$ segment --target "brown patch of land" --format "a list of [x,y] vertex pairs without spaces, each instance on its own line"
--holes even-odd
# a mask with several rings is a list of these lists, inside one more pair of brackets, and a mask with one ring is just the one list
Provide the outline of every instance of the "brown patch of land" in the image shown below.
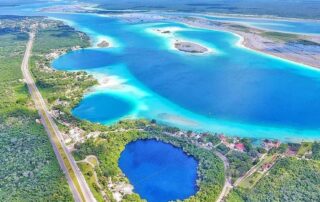
[[108,45],[110,45],[107,41],[103,40],[97,44],[97,47],[101,48],[105,48],[110,46]]
[[204,53],[208,52],[208,49],[207,48],[195,43],[189,42],[183,42],[179,41],[174,43],[175,48],[179,50],[180,51],[191,53]]

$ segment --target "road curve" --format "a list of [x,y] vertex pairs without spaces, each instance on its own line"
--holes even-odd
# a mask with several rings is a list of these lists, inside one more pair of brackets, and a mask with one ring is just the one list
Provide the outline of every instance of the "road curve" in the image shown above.
[[[61,168],[65,174],[67,181],[69,185],[75,201],[80,202],[84,200],[84,201],[89,202],[96,202],[96,201],[89,187],[86,182],[84,177],[78,167],[73,157],[67,148],[65,144],[61,134],[57,126],[49,113],[46,105],[43,98],[38,89],[29,70],[29,59],[32,51],[32,47],[35,37],[35,33],[29,33],[29,39],[21,66],[22,73],[29,90],[29,91],[41,118],[42,123],[48,135],[54,151],[58,161]],[[74,173],[76,179],[72,179],[67,167],[63,158],[64,155],[68,157],[64,159],[69,162]],[[78,190],[75,184],[74,180],[78,181],[81,190]],[[57,143],[55,140],[58,140],[58,144],[61,144],[63,151],[59,151]],[[60,154],[63,152],[65,154]]]
[[225,173],[225,181],[224,186],[216,202],[220,202],[224,201],[224,200],[230,191],[233,187],[231,182],[231,178],[229,170],[229,161],[224,155],[217,151],[214,151],[214,154],[220,158],[223,161]]

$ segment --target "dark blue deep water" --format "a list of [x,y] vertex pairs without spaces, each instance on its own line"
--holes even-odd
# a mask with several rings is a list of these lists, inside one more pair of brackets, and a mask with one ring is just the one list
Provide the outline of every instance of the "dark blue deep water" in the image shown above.
[[128,144],[122,153],[119,162],[119,166],[128,178],[134,187],[134,191],[149,202],[166,202],[172,200],[185,199],[195,194],[197,190],[196,184],[197,172],[197,162],[194,158],[189,156],[180,149],[168,144],[154,140],[139,140]]

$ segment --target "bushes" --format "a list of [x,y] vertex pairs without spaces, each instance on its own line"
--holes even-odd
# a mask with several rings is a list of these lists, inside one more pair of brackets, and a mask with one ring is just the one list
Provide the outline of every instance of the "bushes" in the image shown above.
[[233,179],[234,180],[239,177],[243,175],[253,166],[253,162],[249,155],[241,152],[233,151],[227,155],[228,160],[229,158],[230,165],[230,169],[231,175]]
[[320,142],[314,142],[312,146],[312,159],[316,160],[320,160]]
[[236,190],[237,193],[231,192],[233,193],[229,196],[230,200],[235,197],[236,194],[246,201],[252,202],[275,201],[291,202],[296,201],[320,201],[320,164],[319,162],[304,160],[300,160],[293,158],[281,158],[270,171],[268,175],[267,175],[258,182],[255,187],[250,190]]
[[45,132],[42,126],[36,123],[35,119],[39,117],[35,111],[21,110],[15,110],[10,113],[2,114],[0,124],[1,128],[0,155],[1,162],[0,173],[1,182],[0,183],[0,201],[37,201],[41,200],[54,201],[68,201],[72,200],[72,197],[63,174],[59,168],[59,166],[55,156],[51,148],[51,145]]

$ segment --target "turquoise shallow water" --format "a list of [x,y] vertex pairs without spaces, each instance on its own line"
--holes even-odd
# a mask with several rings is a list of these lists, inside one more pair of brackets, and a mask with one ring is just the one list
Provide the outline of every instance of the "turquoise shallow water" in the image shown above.
[[[103,17],[95,15],[58,15],[80,29],[87,32],[96,40],[106,37],[112,40],[114,47],[107,49],[89,49],[73,52],[61,57],[52,64],[55,68],[63,70],[86,70],[98,77],[111,76],[116,86],[99,86],[96,92],[113,93],[126,96],[129,102],[135,103],[134,109],[125,117],[134,118],[138,117],[153,118],[166,123],[196,130],[207,130],[243,136],[276,138],[285,139],[318,139],[320,112],[319,98],[320,84],[320,72],[307,66],[289,62],[242,48],[236,45],[240,38],[230,33],[191,28],[174,22],[139,24],[127,24],[112,18]],[[210,48],[214,52],[204,55],[192,55],[179,52],[170,47],[170,40],[178,39],[197,42]],[[172,36],[166,37],[153,33],[153,29],[163,28],[173,27],[178,31]]]
[[[113,123],[121,118],[154,118],[162,122],[188,129],[203,131],[222,132],[226,134],[252,137],[288,139],[292,140],[311,139],[319,139],[319,71],[309,67],[282,60],[236,46],[239,38],[230,33],[218,32],[191,28],[174,22],[129,24],[111,18],[90,14],[68,14],[29,12],[42,8],[40,4],[29,7],[4,9],[3,14],[38,15],[46,15],[58,18],[83,31],[90,35],[95,43],[103,38],[111,42],[114,47],[107,49],[98,49],[94,48],[73,52],[61,57],[53,63],[55,68],[63,70],[84,70],[95,75],[99,80],[104,81],[107,77],[110,82],[95,88],[95,97],[100,98],[99,93],[109,97],[103,101],[97,101],[97,106],[89,94],[73,112],[77,117],[106,124]],[[319,30],[318,22],[284,21],[205,16],[223,21],[238,21],[259,27],[273,30],[291,32],[302,32],[310,34],[317,34]],[[170,41],[177,38],[197,42],[210,48],[214,53],[200,56],[188,55],[173,50]],[[150,29],[173,27],[178,30],[173,36],[165,37],[151,32]],[[47,6],[52,4],[42,4]]]
[[128,102],[124,99],[116,95],[112,95],[104,93],[98,93],[96,94],[91,94],[86,97],[80,103],[72,112],[76,117],[94,122],[105,123],[110,123],[117,120],[121,118],[127,114],[132,110],[133,110],[133,106],[131,102]]
[[123,151],[119,160],[119,165],[121,169],[126,175],[134,187],[134,191],[149,202],[165,202],[179,199],[182,200],[188,198],[196,193],[197,189],[196,185],[197,171],[197,161],[192,157],[186,155],[182,150],[165,143],[153,140],[138,140],[127,145],[124,151]]

